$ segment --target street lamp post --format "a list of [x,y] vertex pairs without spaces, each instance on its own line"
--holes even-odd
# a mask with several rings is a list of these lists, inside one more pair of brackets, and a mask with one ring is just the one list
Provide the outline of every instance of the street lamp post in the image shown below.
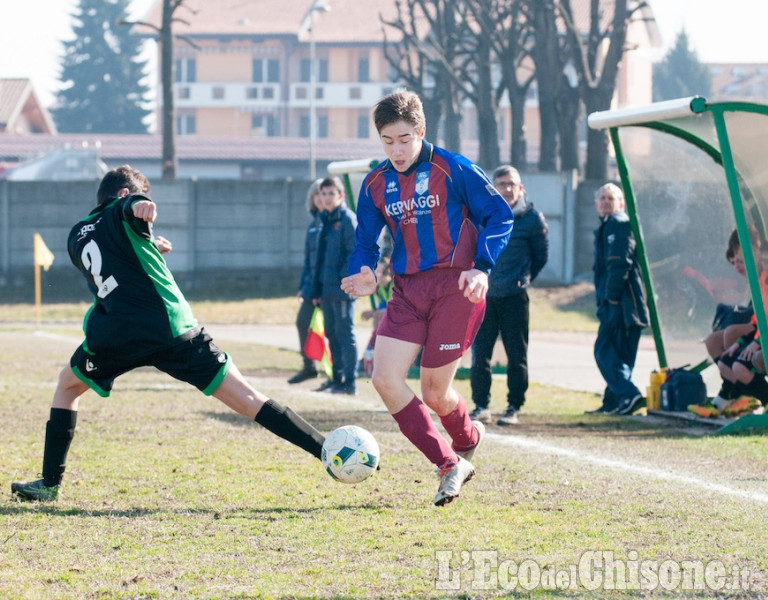
[[316,149],[317,123],[316,106],[317,70],[314,25],[315,21],[315,13],[330,11],[330,7],[326,4],[326,0],[314,0],[308,12],[305,16],[300,27],[300,31],[308,31],[309,35],[310,50],[309,67],[310,72],[309,93],[309,176],[311,181],[316,180]]

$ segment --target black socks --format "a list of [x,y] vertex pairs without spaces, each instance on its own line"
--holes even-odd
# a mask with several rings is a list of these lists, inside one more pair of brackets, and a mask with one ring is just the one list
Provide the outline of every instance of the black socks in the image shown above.
[[263,406],[256,416],[255,421],[276,435],[303,449],[320,460],[322,445],[326,437],[300,416],[291,410],[270,399]]
[[759,373],[755,373],[752,381],[745,385],[744,388],[745,393],[756,398],[765,406],[768,402],[768,382],[765,377]]
[[77,412],[64,409],[51,408],[49,421],[47,421],[42,473],[44,485],[51,487],[60,484],[65,470],[68,451],[75,432],[77,417]]

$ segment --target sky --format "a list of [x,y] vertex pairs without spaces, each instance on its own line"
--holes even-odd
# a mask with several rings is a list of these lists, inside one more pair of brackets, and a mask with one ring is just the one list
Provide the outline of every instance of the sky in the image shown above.
[[[662,38],[663,47],[657,51],[655,58],[660,58],[673,45],[679,31],[684,28],[689,37],[691,47],[702,62],[755,62],[768,63],[768,0],[729,0],[725,1],[677,0],[648,0],[656,17]],[[18,77],[30,78],[44,106],[50,106],[58,88],[57,80],[62,54],[61,41],[71,39],[71,15],[79,0],[0,0],[0,78]],[[135,18],[144,15],[154,0],[132,0],[130,4],[130,17]],[[155,64],[153,51],[148,47],[146,58],[153,69]],[[376,0],[358,0],[362,2]]]

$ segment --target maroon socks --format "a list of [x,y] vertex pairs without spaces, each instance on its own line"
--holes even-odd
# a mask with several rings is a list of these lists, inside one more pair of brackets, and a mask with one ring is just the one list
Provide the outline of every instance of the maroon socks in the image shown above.
[[[448,461],[456,461],[457,457],[454,451],[437,429],[432,421],[428,408],[415,396],[407,406],[393,415],[405,437],[425,455],[430,462],[440,467]],[[452,428],[457,431],[461,429],[456,424],[460,418],[454,416],[456,411],[442,419],[449,419]],[[453,436],[447,425],[446,430]],[[469,424],[470,431],[475,429]],[[466,406],[463,410],[466,416]],[[468,443],[469,448],[474,444]]]

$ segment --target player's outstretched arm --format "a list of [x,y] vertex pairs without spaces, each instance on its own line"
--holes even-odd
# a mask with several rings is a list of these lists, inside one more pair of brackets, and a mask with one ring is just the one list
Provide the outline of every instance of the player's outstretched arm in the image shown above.
[[135,202],[132,206],[132,210],[135,217],[151,223],[155,221],[157,214],[156,204],[154,202],[147,200],[142,200]]
[[341,288],[345,293],[359,297],[371,295],[376,291],[377,286],[376,277],[372,269],[364,265],[359,273],[346,277],[341,280]]

